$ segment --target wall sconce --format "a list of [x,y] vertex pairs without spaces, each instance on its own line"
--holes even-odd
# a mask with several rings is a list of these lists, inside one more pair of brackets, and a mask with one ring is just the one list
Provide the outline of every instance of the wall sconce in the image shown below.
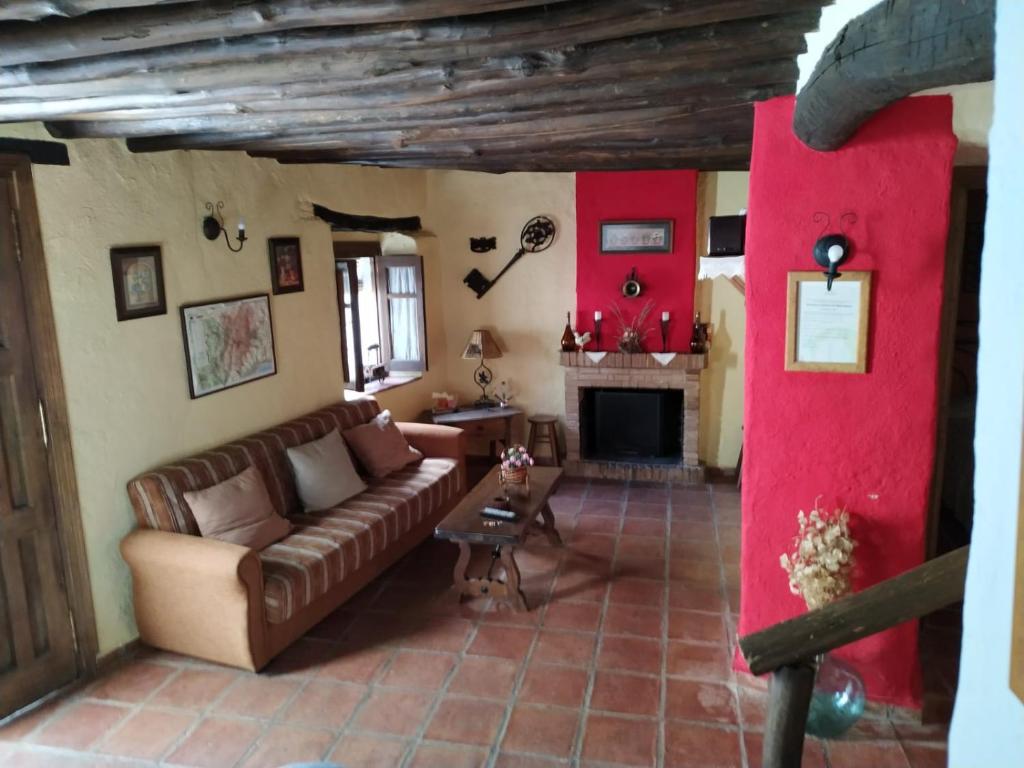
[[202,230],[205,237],[211,241],[215,240],[223,233],[226,244],[229,250],[236,253],[242,250],[247,239],[244,218],[239,218],[237,240],[238,248],[233,248],[226,230],[221,212],[224,206],[223,201],[218,201],[215,206],[212,202],[206,202],[205,207],[209,214],[202,220]]
[[[823,234],[829,225],[830,217],[822,212],[816,212],[813,217],[815,222],[824,222],[822,234],[816,242],[813,248],[813,257],[818,264],[827,269],[824,273],[827,279],[826,284],[827,290],[830,291],[834,280],[842,276],[837,268],[852,256],[852,245],[845,234]],[[855,214],[848,212],[841,215],[840,222],[841,229],[845,230],[845,223],[856,224],[857,218]]]

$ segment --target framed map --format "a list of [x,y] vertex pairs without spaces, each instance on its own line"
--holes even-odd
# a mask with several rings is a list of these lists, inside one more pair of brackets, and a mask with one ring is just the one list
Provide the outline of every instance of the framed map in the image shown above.
[[193,399],[275,374],[276,364],[269,296],[264,294],[207,303],[181,306],[181,314],[190,392]]

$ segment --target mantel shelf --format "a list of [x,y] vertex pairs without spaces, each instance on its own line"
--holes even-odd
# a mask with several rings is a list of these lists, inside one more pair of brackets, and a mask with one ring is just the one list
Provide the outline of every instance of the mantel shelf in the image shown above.
[[649,353],[633,353],[607,352],[599,362],[595,362],[589,358],[585,352],[560,352],[560,364],[564,367],[597,368],[620,368],[666,370],[696,372],[706,369],[708,358],[707,354],[678,353],[667,365],[663,365]]

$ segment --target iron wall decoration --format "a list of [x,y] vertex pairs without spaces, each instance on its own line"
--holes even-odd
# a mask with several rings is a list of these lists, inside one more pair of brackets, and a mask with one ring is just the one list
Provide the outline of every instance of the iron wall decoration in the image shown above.
[[493,280],[489,280],[478,270],[474,268],[466,276],[463,281],[472,290],[476,293],[478,299],[482,298],[505,273],[527,252],[534,253],[546,250],[554,240],[556,232],[556,227],[553,221],[545,216],[536,216],[526,223],[521,232],[521,247]]
[[852,256],[852,246],[845,233],[846,224],[853,225],[858,221],[855,214],[851,212],[844,212],[840,217],[840,227],[842,233],[836,233],[826,234],[830,224],[830,218],[826,212],[816,212],[812,219],[817,223],[823,223],[823,229],[813,248],[813,257],[818,264],[827,270],[823,273],[826,278],[826,290],[831,291],[834,280],[842,276],[837,268]]
[[110,249],[110,256],[114,289],[117,320],[122,321],[166,314],[166,300],[163,282],[161,248],[157,245],[147,246],[117,247]]
[[630,299],[639,297],[643,289],[638,277],[637,269],[635,265],[627,276],[621,287],[621,292],[623,296]]
[[470,237],[470,248],[473,253],[485,253],[490,251],[496,249],[496,237],[492,236],[493,237]]
[[211,241],[217,240],[222,233],[229,251],[236,253],[241,251],[247,239],[245,221],[240,216],[237,226],[237,248],[233,247],[227,232],[222,212],[224,205],[223,201],[218,201],[215,206],[213,202],[206,202],[205,207],[208,213],[203,219],[201,225],[204,236]]
[[605,254],[634,253],[670,253],[673,248],[673,220],[638,220],[636,221],[608,221],[600,223],[600,253]]

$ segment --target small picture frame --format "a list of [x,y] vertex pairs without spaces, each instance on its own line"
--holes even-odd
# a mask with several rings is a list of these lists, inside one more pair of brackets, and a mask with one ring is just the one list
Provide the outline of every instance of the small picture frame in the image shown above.
[[274,295],[299,292],[304,290],[300,242],[299,237],[277,237],[268,239],[271,277],[272,281],[272,291]]
[[161,248],[157,245],[137,246],[115,247],[110,249],[110,255],[117,321],[122,321],[167,314],[163,275]]
[[828,290],[826,274],[818,272],[789,272],[788,283],[785,358],[785,371],[865,373],[867,368],[867,341],[869,326],[871,271],[843,271]]
[[636,220],[634,221],[606,221],[600,223],[600,253],[605,254],[638,253],[671,253],[673,249],[673,220]]

